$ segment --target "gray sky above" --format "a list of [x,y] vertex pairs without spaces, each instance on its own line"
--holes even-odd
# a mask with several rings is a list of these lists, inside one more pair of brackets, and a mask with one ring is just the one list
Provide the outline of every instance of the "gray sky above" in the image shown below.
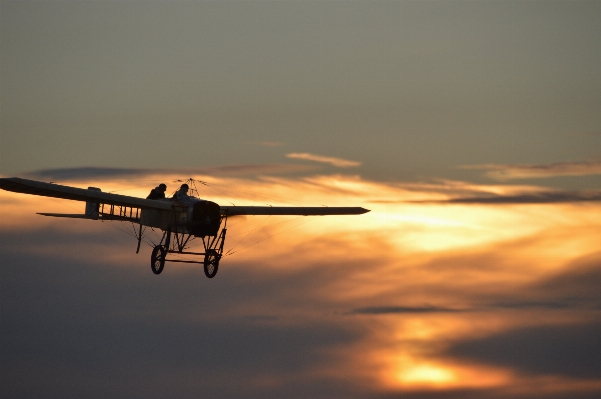
[[[601,73],[601,2],[554,2],[433,2],[276,2],[23,2],[1,1],[1,143],[0,172],[11,176],[32,170],[83,166],[143,168],[200,167],[236,164],[294,163],[312,162],[286,158],[287,153],[307,153],[361,162],[361,166],[349,170],[369,178],[391,180],[441,178],[484,179],[482,171],[458,167],[476,164],[544,164],[601,161]],[[575,187],[598,186],[599,179],[574,178],[544,182]]]

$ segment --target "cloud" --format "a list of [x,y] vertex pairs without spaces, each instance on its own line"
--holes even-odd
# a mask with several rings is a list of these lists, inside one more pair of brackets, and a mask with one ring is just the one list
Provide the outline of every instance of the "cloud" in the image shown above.
[[441,306],[433,306],[429,305],[421,306],[387,306],[365,307],[353,309],[349,314],[368,315],[414,314],[445,313],[474,312],[488,311],[498,309],[520,309],[524,310],[531,309],[561,309],[578,307],[571,301],[568,302],[554,301],[549,302],[541,301],[520,300],[515,298],[506,302],[490,303],[479,306],[460,308],[453,308]]
[[444,307],[432,306],[427,305],[427,306],[416,307],[402,306],[392,306],[370,307],[358,308],[351,311],[351,314],[367,314],[371,315],[390,314],[403,314],[426,313],[438,313],[457,312],[461,312],[465,310],[461,309],[457,309]]
[[[497,397],[513,396],[507,391],[520,384],[527,396],[538,392],[530,376],[560,369],[563,355],[570,362],[586,359],[581,351],[597,325],[599,305],[599,202],[590,202],[571,207],[555,205],[527,208],[476,206],[458,207],[451,212],[446,206],[399,203],[376,204],[370,214],[353,217],[317,218],[285,234],[276,234],[305,221],[257,218],[229,226],[226,247],[250,247],[223,259],[216,279],[205,279],[202,266],[168,263],[160,277],[151,273],[149,265],[150,248],[145,246],[135,255],[136,240],[113,228],[131,229],[131,224],[43,218],[34,214],[57,201],[7,192],[0,208],[0,251],[3,255],[1,302],[3,315],[0,344],[0,371],[12,393],[89,396],[89,386],[99,386],[95,397],[118,396],[115,392],[135,397],[198,397],[198,392],[214,397],[352,397],[462,397],[467,388],[472,398],[490,397],[491,390],[506,390]],[[493,193],[506,194],[529,187],[444,185],[420,187],[370,181],[354,176],[252,177],[216,177],[215,187],[232,189],[218,200],[246,201],[250,192],[269,203],[276,196],[331,205],[362,205],[371,198],[440,198]],[[482,342],[522,347],[531,342],[533,331],[544,339],[528,364],[513,363],[496,352],[471,353],[469,343],[482,347]],[[554,341],[569,344],[569,336],[582,341],[573,345],[577,355],[555,351],[552,365],[544,366],[544,350]],[[566,396],[578,397],[577,384],[567,384]],[[584,365],[577,375],[586,377],[592,368]],[[441,375],[447,379],[439,382],[431,379]],[[115,182],[117,190],[127,184]]]
[[160,173],[162,170],[154,169],[124,168],[96,167],[79,167],[75,168],[68,168],[46,169],[38,170],[24,173],[23,177],[32,179],[36,179],[46,181],[67,181],[86,178],[95,179],[111,179],[121,177],[140,177]]
[[555,274],[541,281],[534,284],[529,291],[548,298],[564,298],[563,303],[579,304],[586,307],[601,309],[601,290],[598,289],[601,285],[601,253],[596,253],[570,263],[566,268]]
[[306,160],[323,163],[327,163],[337,167],[343,168],[360,166],[362,162],[347,160],[339,158],[316,155],[308,153],[290,153],[285,156],[294,159],[301,159]]
[[484,338],[463,340],[453,344],[447,352],[448,355],[458,358],[467,358],[476,362],[517,369],[520,373],[546,375],[559,375],[578,378],[601,378],[601,342],[598,338],[601,334],[601,321],[564,325],[547,325],[514,329],[490,335]]
[[152,169],[130,168],[89,167],[45,169],[24,173],[21,177],[46,181],[70,181],[86,179],[93,179],[102,180],[119,178],[136,179],[161,175],[178,175],[185,177],[196,175],[237,176],[242,176],[266,174],[283,174],[305,172],[315,170],[315,167],[304,165],[276,164],[242,164],[238,165],[227,165],[203,168],[174,168]]
[[578,307],[573,302],[559,301],[531,301],[527,299],[519,298],[510,298],[505,302],[491,303],[477,310],[490,309],[519,309],[523,310],[530,309],[548,309],[552,310],[572,308]]
[[461,197],[444,200],[424,200],[406,201],[409,203],[434,203],[441,204],[445,203],[452,204],[541,204],[564,203],[591,202],[596,202],[601,201],[601,191],[548,191],[543,192],[513,195],[494,195],[465,197]]
[[497,164],[467,165],[461,166],[462,169],[470,169],[483,170],[487,171],[486,175],[494,179],[503,181],[507,180],[518,179],[549,178],[563,176],[573,176],[596,175],[601,174],[601,162],[594,162],[583,162],[561,163],[534,165],[507,165]]
[[[21,393],[25,391],[34,396],[63,396],[67,394],[96,398],[121,395],[154,398],[169,396],[193,398],[201,394],[213,397],[285,397],[290,398],[329,397],[319,392],[333,392],[349,398],[358,397],[356,385],[322,371],[341,367],[336,348],[354,345],[365,334],[350,323],[326,317],[307,317],[306,311],[320,308],[314,292],[313,271],[256,274],[257,265],[243,262],[237,268],[231,261],[220,273],[223,278],[210,280],[203,277],[202,268],[188,268],[169,265],[160,277],[152,275],[146,261],[133,262],[113,261],[107,258],[111,251],[123,251],[120,235],[109,236],[97,231],[81,238],[78,233],[41,231],[27,234],[0,233],[0,248],[3,254],[2,283],[2,324],[0,345],[3,392]],[[74,259],[66,250],[41,253],[26,248],[48,240],[49,248],[60,242],[72,242],[69,252],[81,252],[83,256]],[[300,302],[290,295],[290,287],[301,287],[304,316],[300,319],[289,314]],[[84,243],[107,239],[114,244],[97,253]],[[291,308],[279,302],[287,296],[295,305]],[[91,392],[90,385],[100,387]]]
[[[474,298],[475,302],[494,299],[478,311],[498,309],[514,312],[521,312],[539,309],[535,317],[544,317],[545,312],[554,315],[548,322],[497,331],[483,337],[457,340],[450,345],[447,354],[455,358],[465,358],[478,363],[510,368],[527,375],[560,375],[571,378],[590,379],[601,379],[601,344],[598,338],[601,333],[601,318],[598,312],[601,308],[601,253],[597,252],[579,259],[566,265],[559,271],[547,277],[499,294],[482,294],[479,299]],[[570,318],[578,315],[578,311],[583,317],[572,320]]]

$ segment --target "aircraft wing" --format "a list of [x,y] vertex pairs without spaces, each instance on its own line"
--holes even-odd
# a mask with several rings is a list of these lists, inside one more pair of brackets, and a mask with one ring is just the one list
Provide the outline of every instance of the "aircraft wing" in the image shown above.
[[[124,206],[143,209],[172,210],[173,203],[163,201],[151,200],[87,189],[78,188],[13,177],[15,178],[0,178],[0,188],[9,191],[20,193],[65,199],[120,206]],[[221,214],[230,216],[239,215],[287,215],[310,216],[335,215],[356,215],[366,213],[370,211],[360,207],[281,207],[259,206],[220,206]],[[75,217],[75,215],[43,214],[49,216]]]
[[371,211],[361,207],[280,207],[258,206],[221,206],[221,214],[230,216],[239,215],[287,215],[310,216],[341,215],[354,215],[363,214]]
[[15,178],[0,178],[0,188],[9,191],[20,193],[87,202],[97,203],[145,209],[172,210],[172,204],[168,202],[144,199],[136,197],[107,193],[100,191],[78,188],[43,182],[13,177]]

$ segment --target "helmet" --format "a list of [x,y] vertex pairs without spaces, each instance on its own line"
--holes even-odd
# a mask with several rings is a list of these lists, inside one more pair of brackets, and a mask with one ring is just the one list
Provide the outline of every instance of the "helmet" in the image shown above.
[[163,183],[161,183],[158,187],[163,190],[166,190],[167,188],[167,186]]
[[187,189],[190,187],[185,183],[181,185],[180,189]]

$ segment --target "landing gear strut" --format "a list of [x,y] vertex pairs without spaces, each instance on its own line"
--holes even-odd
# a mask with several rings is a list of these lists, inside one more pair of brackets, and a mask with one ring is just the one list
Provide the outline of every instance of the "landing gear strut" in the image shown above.
[[[226,231],[227,216],[223,216],[221,222],[223,226],[215,236],[201,236],[204,248],[204,252],[189,252],[184,250],[188,242],[193,236],[190,234],[181,232],[182,228],[176,229],[172,232],[169,230],[165,231],[159,244],[154,246],[151,257],[151,268],[154,274],[158,275],[163,271],[165,262],[173,262],[202,264],[204,268],[204,272],[207,278],[213,278],[217,274],[219,263],[222,258]],[[168,254],[195,255],[204,257],[203,261],[172,259],[167,259]],[[174,240],[170,240],[173,234]]]

